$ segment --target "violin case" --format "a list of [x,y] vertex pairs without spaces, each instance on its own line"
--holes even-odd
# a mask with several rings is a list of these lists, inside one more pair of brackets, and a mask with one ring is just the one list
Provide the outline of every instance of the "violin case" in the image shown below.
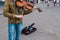
[[23,28],[21,32],[21,34],[28,35],[36,31],[38,29],[32,26],[36,23],[33,23],[27,27]]

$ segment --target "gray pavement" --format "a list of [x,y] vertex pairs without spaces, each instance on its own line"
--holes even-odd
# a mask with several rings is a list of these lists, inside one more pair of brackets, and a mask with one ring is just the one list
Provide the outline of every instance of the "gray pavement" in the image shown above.
[[[30,14],[24,16],[23,21],[23,27],[21,28],[25,28],[24,27],[29,25],[34,22],[36,24],[33,26],[37,28],[37,31],[31,34],[26,36],[27,35],[21,35],[21,40],[60,40],[60,7],[59,6],[53,7],[53,4],[51,3],[50,7],[47,7],[46,4],[42,3],[38,4],[35,4],[43,10],[44,11],[40,13],[36,10],[35,10]],[[7,25],[8,27],[7,23],[8,24],[7,20],[8,22],[7,18],[6,18],[2,15],[0,15],[0,40],[8,40],[8,28]],[[1,7],[0,9],[1,10]],[[2,13],[3,12],[1,12],[1,13]]]

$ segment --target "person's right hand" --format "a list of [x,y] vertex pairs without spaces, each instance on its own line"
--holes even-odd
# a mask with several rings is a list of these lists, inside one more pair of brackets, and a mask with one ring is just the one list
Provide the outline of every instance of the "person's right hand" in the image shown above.
[[17,18],[21,18],[19,19],[23,18],[23,15],[13,15]]

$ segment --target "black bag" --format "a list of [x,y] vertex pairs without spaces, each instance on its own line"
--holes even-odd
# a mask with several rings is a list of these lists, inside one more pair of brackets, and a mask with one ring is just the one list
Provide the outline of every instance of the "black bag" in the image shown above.
[[31,27],[36,23],[33,23],[27,27],[23,28],[22,32],[21,33],[25,35],[28,35],[36,31],[37,29],[35,27]]

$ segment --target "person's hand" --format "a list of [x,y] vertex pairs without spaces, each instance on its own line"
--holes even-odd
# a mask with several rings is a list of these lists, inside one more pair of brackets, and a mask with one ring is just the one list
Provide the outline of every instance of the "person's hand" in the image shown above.
[[23,18],[23,15],[15,15],[16,18],[21,18],[19,19]]
[[37,8],[37,6],[34,6],[32,10],[38,9]]
[[34,6],[34,9],[38,7],[36,6]]

